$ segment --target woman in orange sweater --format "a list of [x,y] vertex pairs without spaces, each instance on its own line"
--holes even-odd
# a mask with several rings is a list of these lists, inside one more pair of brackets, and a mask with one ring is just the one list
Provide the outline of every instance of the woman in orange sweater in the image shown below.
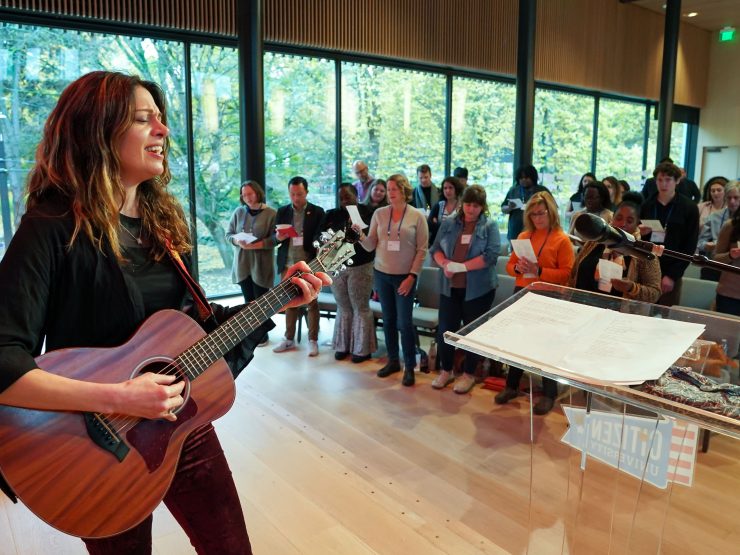
[[[524,230],[517,239],[529,239],[536,254],[536,261],[518,257],[513,252],[506,267],[507,272],[516,278],[515,285],[515,292],[532,283],[540,281],[561,285],[567,284],[574,261],[574,252],[567,234],[561,228],[556,204],[552,196],[546,192],[538,192],[531,197],[526,206],[524,216]],[[518,395],[519,383],[524,371],[517,368],[510,368],[505,389],[495,396],[496,404],[504,404]],[[545,414],[552,409],[557,392],[557,385],[555,381],[543,377],[544,394],[533,407],[534,414]],[[525,274],[534,275],[539,277],[525,277]]]

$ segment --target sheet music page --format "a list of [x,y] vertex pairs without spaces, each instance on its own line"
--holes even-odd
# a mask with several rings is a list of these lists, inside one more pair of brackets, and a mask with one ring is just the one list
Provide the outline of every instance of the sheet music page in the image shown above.
[[461,343],[504,352],[532,361],[534,366],[549,371],[560,370],[586,379],[620,383],[639,383],[657,378],[686,351],[704,330],[704,325],[623,313],[529,293],[464,337]]

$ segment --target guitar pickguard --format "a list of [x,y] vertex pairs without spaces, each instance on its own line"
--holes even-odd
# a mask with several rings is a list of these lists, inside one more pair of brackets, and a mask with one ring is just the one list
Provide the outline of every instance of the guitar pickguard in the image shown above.
[[190,397],[185,404],[177,413],[177,420],[173,422],[162,420],[143,420],[126,433],[126,438],[129,444],[139,452],[150,472],[157,470],[162,463],[166,454],[170,439],[177,428],[195,416],[198,411],[197,403]]

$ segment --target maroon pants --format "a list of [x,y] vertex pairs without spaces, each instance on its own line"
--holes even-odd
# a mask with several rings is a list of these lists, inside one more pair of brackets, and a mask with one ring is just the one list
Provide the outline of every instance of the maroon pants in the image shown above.
[[[242,511],[232,476],[218,438],[211,424],[197,430],[186,440],[171,487],[164,498],[164,503],[185,531],[198,554],[252,554],[251,548]],[[135,527],[119,535],[101,539],[83,539],[89,552],[94,555],[150,555],[152,550],[151,530],[153,517],[149,515],[145,520]]]

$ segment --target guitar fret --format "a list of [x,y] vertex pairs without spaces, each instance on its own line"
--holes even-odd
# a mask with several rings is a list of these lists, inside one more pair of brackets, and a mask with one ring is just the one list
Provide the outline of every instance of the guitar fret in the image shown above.
[[[275,314],[295,297],[301,295],[301,289],[290,281],[285,280],[237,313],[211,333],[201,339],[181,354],[177,359],[180,366],[187,367],[185,371],[191,379],[197,378],[201,373],[255,330],[266,320]],[[312,272],[326,271],[317,258],[308,265]],[[295,276],[301,277],[307,272],[297,272]]]

